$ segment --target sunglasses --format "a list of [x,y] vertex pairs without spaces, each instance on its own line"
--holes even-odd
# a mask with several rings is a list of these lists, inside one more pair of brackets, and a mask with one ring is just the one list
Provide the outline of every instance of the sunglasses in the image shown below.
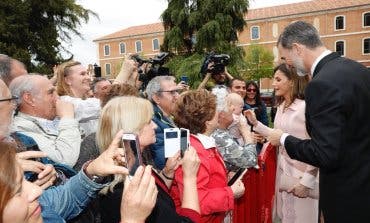
[[18,99],[18,97],[16,96],[12,96],[11,98],[1,99],[0,98],[0,102],[5,101],[13,101]]
[[248,89],[245,91],[250,92],[256,92],[258,90],[254,89]]

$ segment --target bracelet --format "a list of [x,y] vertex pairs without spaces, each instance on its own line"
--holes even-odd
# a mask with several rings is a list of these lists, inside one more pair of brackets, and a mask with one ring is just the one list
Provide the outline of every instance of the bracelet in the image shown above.
[[164,177],[168,180],[174,180],[174,177],[171,178],[171,177],[166,176],[163,170],[161,172]]

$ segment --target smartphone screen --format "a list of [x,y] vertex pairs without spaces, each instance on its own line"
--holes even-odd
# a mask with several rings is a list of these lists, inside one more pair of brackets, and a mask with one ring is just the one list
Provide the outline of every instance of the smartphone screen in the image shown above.
[[129,173],[132,177],[134,175],[137,169],[142,163],[141,151],[140,149],[137,135],[128,133],[129,134],[123,134],[122,139],[122,147],[125,151],[126,167],[129,171]]
[[189,145],[189,130],[187,129],[181,128],[180,131],[180,153],[181,157],[183,157],[185,150],[188,149]]
[[185,82],[185,84],[188,84],[189,80],[188,76],[184,75],[182,76],[181,77],[181,81]]

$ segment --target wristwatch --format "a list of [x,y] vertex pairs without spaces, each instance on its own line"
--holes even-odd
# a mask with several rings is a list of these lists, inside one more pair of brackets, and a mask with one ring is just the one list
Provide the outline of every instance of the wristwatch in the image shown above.
[[87,169],[88,165],[94,160],[89,160],[83,165],[82,169],[85,175],[92,181],[99,184],[106,184],[112,182],[114,178],[114,175],[102,176],[95,175],[91,175],[87,173]]

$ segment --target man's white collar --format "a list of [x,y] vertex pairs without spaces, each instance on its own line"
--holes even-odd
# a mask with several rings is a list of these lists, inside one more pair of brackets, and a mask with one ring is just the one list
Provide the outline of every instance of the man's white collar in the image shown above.
[[314,72],[316,67],[321,60],[326,56],[330,54],[333,51],[327,50],[325,50],[319,57],[318,56],[312,65],[311,68],[311,74],[312,76]]

